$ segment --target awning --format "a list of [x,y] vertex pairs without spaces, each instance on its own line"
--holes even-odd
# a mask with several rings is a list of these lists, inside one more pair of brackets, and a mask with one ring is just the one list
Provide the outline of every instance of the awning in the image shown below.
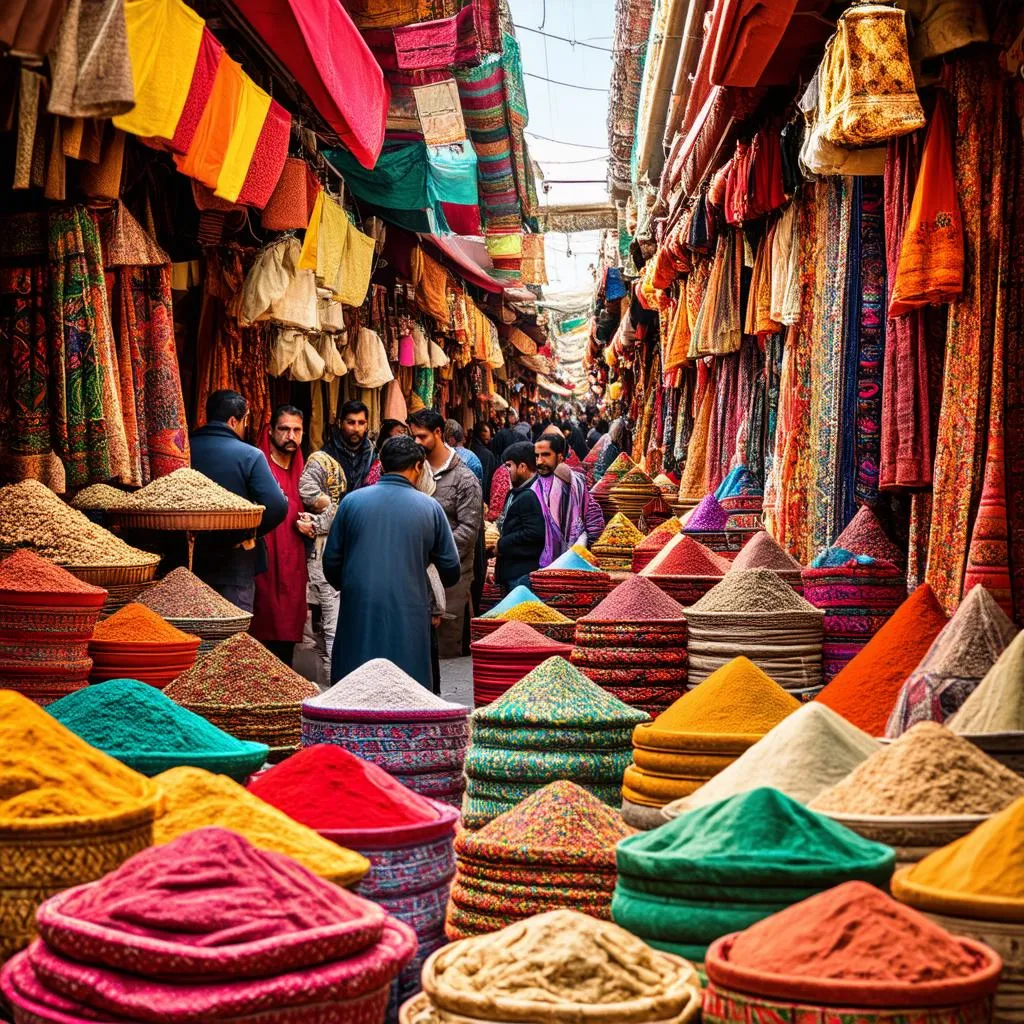
[[499,293],[504,290],[504,285],[489,275],[483,267],[491,265],[483,243],[455,235],[439,236],[421,233],[417,236],[424,243],[437,249],[455,265],[455,272],[468,282],[488,292]]
[[296,80],[328,125],[365,168],[373,168],[383,145],[390,90],[379,65],[339,0],[232,0],[234,5]]

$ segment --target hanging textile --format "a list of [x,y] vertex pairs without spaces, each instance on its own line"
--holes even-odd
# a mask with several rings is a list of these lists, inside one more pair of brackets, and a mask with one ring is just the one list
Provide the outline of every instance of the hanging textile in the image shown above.
[[964,294],[949,306],[944,383],[934,467],[934,495],[926,579],[949,614],[957,607],[961,597],[969,539],[970,522],[981,488],[992,357],[1006,256],[1001,261],[1002,217],[1006,174],[1007,134],[1021,130],[1019,124],[1008,124],[1005,79],[992,53],[958,60],[953,67],[953,94],[956,112],[956,178],[964,222],[966,283]]
[[706,477],[711,420],[715,402],[717,361],[702,360],[698,364],[694,403],[695,411],[683,472],[681,476],[679,491],[679,502],[697,503],[707,494]]

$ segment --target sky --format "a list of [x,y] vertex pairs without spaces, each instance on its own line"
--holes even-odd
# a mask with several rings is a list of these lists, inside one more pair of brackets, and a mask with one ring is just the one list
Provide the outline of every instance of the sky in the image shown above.
[[[611,71],[615,0],[509,0],[521,52],[529,115],[526,133],[530,153],[551,185],[546,193],[538,180],[540,203],[562,204],[602,202],[607,200],[607,120],[608,89]],[[550,233],[546,236],[547,296],[590,289],[593,280],[588,268],[596,263],[599,231],[572,234]],[[589,87],[585,90],[553,84],[540,78]],[[595,49],[572,44],[572,40],[605,49]],[[593,181],[597,184],[577,184],[581,181]],[[570,179],[572,184],[555,183]]]

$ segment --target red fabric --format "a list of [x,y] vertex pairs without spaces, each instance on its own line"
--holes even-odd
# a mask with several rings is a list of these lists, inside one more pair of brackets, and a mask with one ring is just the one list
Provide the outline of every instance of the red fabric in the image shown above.
[[276,101],[272,100],[237,202],[262,209],[266,206],[281,176],[287,156],[291,125],[291,118],[287,111]]
[[236,0],[236,7],[295,78],[321,115],[362,166],[372,170],[383,145],[390,90],[379,65],[339,0]]
[[796,6],[796,0],[720,0],[715,5],[712,22],[703,47],[712,49],[708,70],[710,82],[715,85],[748,88],[758,85],[761,76],[782,39]]
[[454,234],[476,236],[482,234],[482,230],[480,218],[480,210],[478,205],[464,205],[442,202],[442,208],[449,227]]
[[364,30],[363,39],[382,68],[389,71],[400,70],[434,70],[447,69],[455,65],[478,64],[481,58],[481,46],[474,17],[474,8],[471,3],[453,16],[394,28]]
[[259,446],[266,456],[272,472],[288,501],[289,507],[285,520],[263,538],[266,545],[268,567],[266,572],[256,576],[254,611],[249,633],[261,641],[299,642],[302,638],[307,608],[306,592],[307,578],[305,537],[296,529],[295,522],[304,509],[297,485],[305,463],[301,451],[296,451],[288,470],[282,469],[271,456],[269,436],[265,431]]

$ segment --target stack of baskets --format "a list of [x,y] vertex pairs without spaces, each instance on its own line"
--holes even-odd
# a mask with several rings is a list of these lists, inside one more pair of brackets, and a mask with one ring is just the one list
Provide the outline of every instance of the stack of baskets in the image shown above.
[[0,687],[16,690],[40,704],[45,705],[87,685],[92,662],[89,656],[89,641],[106,597],[106,590],[85,583],[30,551],[14,552],[0,563]]
[[687,535],[680,533],[668,541],[641,570],[639,574],[654,583],[665,593],[684,606],[694,603],[721,581],[730,566],[729,562]]
[[607,469],[605,473],[592,488],[591,493],[600,506],[607,522],[614,516],[616,510],[611,498],[611,490],[615,484],[635,467],[635,462],[623,451],[616,458]]
[[575,909],[606,920],[611,918],[611,899],[615,884],[615,844],[633,832],[617,812],[571,781],[556,781],[533,794],[477,832],[463,831],[455,841],[457,868],[446,921],[446,935],[452,940],[493,932],[532,915],[562,908]]
[[609,490],[609,500],[617,513],[622,513],[634,523],[639,522],[645,505],[660,494],[649,475],[639,466],[634,466],[631,470],[619,479]]
[[810,700],[821,690],[823,613],[794,592],[791,587],[769,569],[752,569],[729,573],[701,599],[685,609],[689,632],[690,684],[695,685],[738,656],[746,656],[769,676],[799,699]]
[[642,532],[648,533],[674,516],[671,504],[667,501],[661,493],[656,493],[643,507],[638,525]]
[[[201,640],[168,625],[156,613],[137,603],[132,603],[119,610],[101,624],[89,643],[89,654],[93,661],[89,679],[92,684],[112,679],[130,677],[162,689],[195,664]],[[111,628],[123,618],[129,616],[138,621],[138,638],[130,640],[104,638],[103,631]],[[150,623],[157,629],[151,637],[146,627]]]
[[530,574],[530,586],[535,595],[549,607],[558,611],[573,621],[588,612],[612,590],[612,581],[609,574],[587,560],[571,548],[544,569],[538,570]]
[[814,606],[823,610],[822,676],[824,684],[828,683],[861,651],[907,597],[906,575],[893,563],[832,548],[821,554],[802,573],[804,597]]
[[639,574],[681,531],[681,521],[673,516],[652,527],[650,531],[641,542],[636,545],[633,552],[632,571]]
[[[331,743],[379,766],[416,793],[458,807],[465,787],[463,769],[469,736],[467,707],[437,697],[386,659],[373,659],[348,674],[326,691],[302,701],[302,747]],[[380,697],[374,681],[388,679],[388,696]]]
[[573,646],[552,641],[542,635],[529,625],[521,622],[507,622],[496,631],[471,645],[474,703],[477,708],[490,703],[500,697],[512,686],[549,657],[558,656],[568,659]]
[[644,534],[623,513],[616,513],[607,524],[599,539],[592,545],[591,550],[596,557],[601,568],[609,572],[629,573],[632,569],[633,550],[644,538]]
[[235,634],[248,630],[252,616],[222,597],[213,589],[184,567],[177,567],[139,596],[139,602],[163,617],[169,623],[182,631],[200,638],[199,654],[203,654],[212,650],[217,644]]
[[576,623],[576,644],[570,657],[571,662],[592,680],[621,701],[655,716],[683,695],[687,686],[686,622],[680,605],[643,577],[634,575],[629,577],[592,611]]

